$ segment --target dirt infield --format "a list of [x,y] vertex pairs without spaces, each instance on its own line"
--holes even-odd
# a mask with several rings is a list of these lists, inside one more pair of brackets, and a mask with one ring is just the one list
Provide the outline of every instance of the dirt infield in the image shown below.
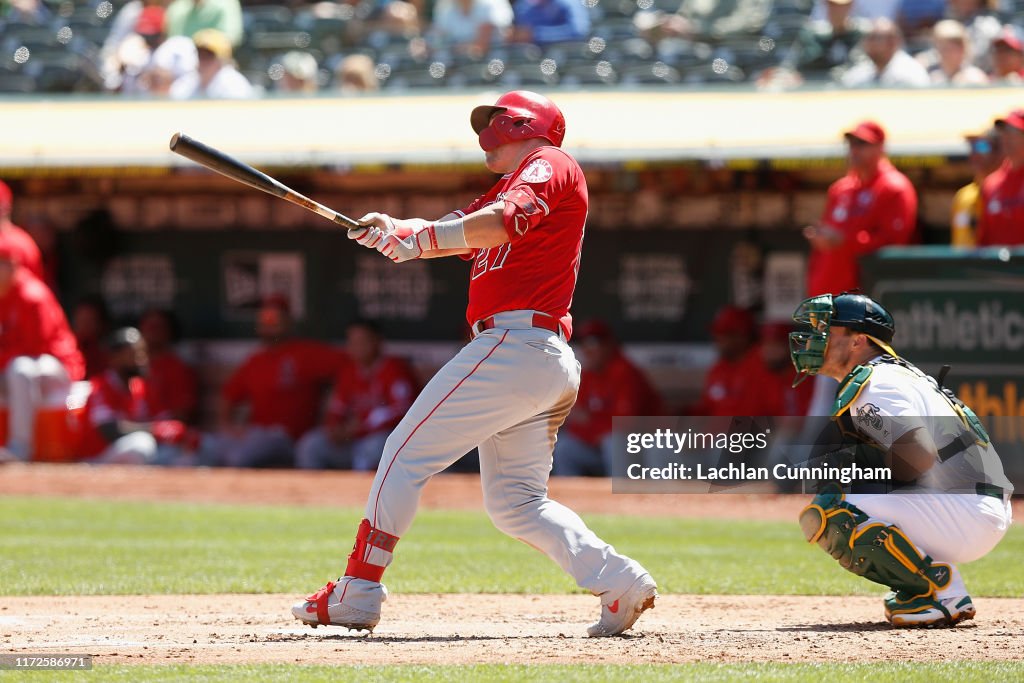
[[287,609],[296,596],[274,595],[4,598],[0,610],[0,649],[24,652],[94,654],[98,663],[221,663],[288,662],[326,664],[471,663],[641,663],[781,661],[895,661],[967,659],[1022,659],[1020,644],[1024,621],[1024,600],[978,600],[979,620],[950,629],[927,631],[893,631],[881,622],[881,600],[868,598],[731,596],[665,596],[638,622],[636,634],[620,638],[593,640],[583,637],[585,626],[595,617],[597,600],[589,596],[451,595],[395,595],[386,604],[385,620],[369,638],[337,628],[309,629],[292,619]]
[[[333,628],[309,629],[291,618],[288,608],[298,595],[161,595],[8,597],[0,599],[0,651],[94,654],[98,663],[225,663],[282,662],[329,664],[469,663],[643,663],[780,661],[914,661],[961,659],[1023,659],[1024,599],[979,599],[979,619],[951,629],[928,631],[893,631],[883,622],[879,598],[772,596],[665,596],[640,620],[636,633],[620,639],[590,640],[582,636],[598,610],[596,598],[579,595],[535,596],[509,595],[393,595],[385,605],[385,617],[375,634],[368,637]],[[0,468],[0,495],[52,495],[113,499],[361,506],[371,482],[367,474],[206,470],[163,470],[117,467],[10,465]],[[584,512],[794,520],[805,496],[612,496],[606,480],[555,480],[551,495]],[[444,475],[429,483],[423,505],[436,508],[481,509],[479,482],[473,475]],[[308,492],[331,490],[329,500]]]

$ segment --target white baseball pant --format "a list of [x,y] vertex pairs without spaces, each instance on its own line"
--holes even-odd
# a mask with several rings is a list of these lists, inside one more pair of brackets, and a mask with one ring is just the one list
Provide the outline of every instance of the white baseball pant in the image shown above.
[[11,360],[6,370],[6,400],[9,411],[8,449],[22,460],[29,460],[33,454],[36,412],[42,406],[65,401],[70,390],[71,382],[66,370],[58,359],[48,354],[37,357],[21,356]]
[[961,597],[968,594],[961,575],[955,564],[974,561],[989,553],[1004,536],[1012,521],[1012,508],[1010,503],[994,497],[969,494],[909,492],[882,494],[851,494],[846,496],[846,502],[854,505],[870,517],[872,521],[898,526],[918,549],[937,562],[949,564],[952,569],[952,579],[948,587],[938,593],[938,598]]
[[[646,570],[597,537],[574,512],[547,497],[547,484],[557,432],[574,403],[579,385],[580,367],[569,345],[557,334],[531,326],[533,311],[519,311],[496,315],[497,327],[480,333],[434,376],[388,439],[366,507],[366,517],[373,528],[399,538],[410,527],[425,483],[475,446],[479,448],[485,508],[496,528],[548,555],[583,588],[599,595],[625,592]],[[365,562],[384,567],[392,562],[392,552],[369,545]]]

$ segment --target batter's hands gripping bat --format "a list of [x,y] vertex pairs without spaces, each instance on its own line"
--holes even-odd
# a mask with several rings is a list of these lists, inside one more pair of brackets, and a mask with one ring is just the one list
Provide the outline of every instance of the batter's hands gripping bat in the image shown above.
[[175,133],[170,140],[171,151],[234,180],[280,198],[309,210],[347,229],[360,229],[365,227],[354,220],[327,207],[291,189],[277,180],[222,152],[206,145],[182,133]]

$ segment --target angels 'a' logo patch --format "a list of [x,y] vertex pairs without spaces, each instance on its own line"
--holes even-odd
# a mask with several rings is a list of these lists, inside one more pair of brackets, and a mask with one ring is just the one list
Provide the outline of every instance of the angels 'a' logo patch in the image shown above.
[[553,169],[550,163],[543,159],[536,159],[527,166],[520,176],[522,180],[528,183],[541,183],[545,182],[551,178],[553,174]]

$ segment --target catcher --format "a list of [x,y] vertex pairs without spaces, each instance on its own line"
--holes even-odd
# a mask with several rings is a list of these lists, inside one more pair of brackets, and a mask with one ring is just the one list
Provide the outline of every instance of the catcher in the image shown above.
[[841,381],[831,414],[844,434],[852,435],[885,453],[899,487],[885,494],[846,494],[835,484],[827,484],[800,514],[800,526],[809,542],[816,542],[848,571],[891,588],[884,600],[885,618],[895,627],[949,626],[974,617],[977,612],[956,565],[982,558],[1000,542],[1011,522],[1011,487],[986,431],[972,410],[939,382],[896,354],[891,345],[895,329],[893,318],[881,305],[865,295],[845,293],[835,297],[828,294],[804,300],[792,317],[811,330],[791,333],[791,356],[800,380],[809,375],[823,374]]

